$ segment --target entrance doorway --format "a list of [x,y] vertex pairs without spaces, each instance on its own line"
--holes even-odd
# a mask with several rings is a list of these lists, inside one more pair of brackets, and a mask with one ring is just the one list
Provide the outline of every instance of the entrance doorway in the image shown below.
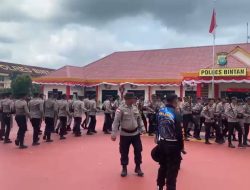
[[174,90],[170,91],[172,90],[156,90],[155,93],[159,98],[161,98],[162,101],[168,94],[173,94],[176,92]]
[[246,97],[250,96],[250,89],[241,89],[237,88],[233,89],[234,88],[230,88],[225,91],[222,91],[221,93],[221,97],[223,98],[227,97],[231,98],[232,97],[237,97],[238,99],[242,99],[243,101],[247,98]]
[[144,97],[145,99],[145,91],[143,90],[128,90],[128,92],[130,92],[134,93],[134,94],[137,98]]
[[102,90],[102,102],[104,102],[106,100],[107,96],[112,96],[115,100],[118,94],[118,90]]

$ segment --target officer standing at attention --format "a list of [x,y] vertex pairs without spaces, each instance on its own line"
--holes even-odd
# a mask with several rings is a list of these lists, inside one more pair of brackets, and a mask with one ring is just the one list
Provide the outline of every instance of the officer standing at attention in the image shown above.
[[111,134],[111,132],[110,132],[112,129],[112,118],[111,116],[113,115],[111,115],[113,111],[112,109],[111,100],[112,97],[110,96],[108,96],[106,100],[105,100],[103,104],[103,108],[105,116],[103,128],[103,132],[106,134]]
[[197,98],[197,101],[195,105],[192,109],[192,113],[195,127],[194,130],[194,132],[193,137],[197,139],[197,140],[201,140],[200,135],[201,128],[200,127],[200,121],[201,113],[203,109],[203,106],[201,102],[201,98]]
[[127,166],[129,162],[129,158],[128,157],[130,145],[132,144],[134,148],[135,160],[136,167],[135,168],[135,173],[142,177],[144,174],[142,171],[140,166],[142,162],[142,154],[141,156],[142,149],[142,145],[140,135],[141,133],[145,133],[145,128],[138,109],[135,105],[133,105],[136,99],[136,98],[133,93],[128,93],[124,96],[125,102],[125,104],[120,106],[116,111],[115,118],[112,127],[112,132],[111,139],[115,142],[118,131],[118,129],[119,125],[121,129],[120,134],[120,149],[122,170],[121,175],[123,177],[127,176]]
[[11,127],[11,118],[12,118],[11,114],[12,114],[14,110],[14,104],[13,100],[10,99],[10,93],[6,93],[5,96],[5,97],[1,103],[0,108],[1,106],[2,116],[2,122],[3,130],[0,130],[5,132],[0,136],[4,135],[4,142],[5,144],[9,143],[13,143],[12,142],[9,138],[10,131]]
[[57,106],[55,100],[53,98],[53,94],[51,93],[48,94],[48,98],[44,103],[44,112],[45,126],[45,130],[43,139],[47,141],[45,142],[53,142],[53,140],[51,140],[51,133],[53,132],[54,128],[54,122],[57,110]]
[[72,109],[73,107],[74,114],[73,112],[74,120],[74,124],[73,133],[74,133],[76,137],[80,137],[81,135],[80,127],[81,125],[82,120],[82,116],[84,112],[87,112],[87,110],[84,105],[84,102],[81,100],[83,99],[77,98],[77,100],[73,102]]
[[40,144],[39,141],[39,133],[40,129],[41,121],[43,117],[43,100],[41,100],[38,93],[34,93],[34,97],[29,101],[28,105],[30,113],[30,115],[31,119],[30,119],[33,129],[33,144],[31,145],[35,146]]
[[176,181],[182,158],[181,157],[181,152],[184,152],[184,147],[182,131],[181,122],[181,116],[176,110],[177,105],[178,103],[178,99],[177,95],[173,94],[168,94],[166,98],[166,106],[160,109],[157,118],[158,122],[157,133],[158,153],[160,167],[158,171],[158,175],[157,180],[158,190],[162,190],[166,184],[168,190],[176,190]]
[[59,134],[60,136],[60,140],[63,140],[67,138],[63,136],[66,135],[67,131],[67,118],[70,114],[69,109],[69,105],[68,103],[66,94],[63,94],[62,97],[62,99],[57,101],[58,105],[58,115],[60,122],[60,130]]
[[17,101],[16,99],[15,106],[15,110],[16,114],[15,119],[19,128],[17,135],[17,137],[15,141],[16,146],[19,146],[20,149],[24,149],[28,147],[25,145],[24,144],[24,140],[25,134],[27,130],[27,121],[26,117],[30,118],[30,114],[29,112],[27,103],[25,99],[26,99],[26,94],[22,93],[21,93],[17,96],[19,97]]

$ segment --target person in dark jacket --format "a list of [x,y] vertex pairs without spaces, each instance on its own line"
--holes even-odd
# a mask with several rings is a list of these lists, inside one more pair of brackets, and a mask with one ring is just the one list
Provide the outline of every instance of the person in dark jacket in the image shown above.
[[181,124],[181,116],[176,110],[178,99],[177,95],[173,94],[169,94],[166,98],[166,106],[160,109],[157,115],[157,119],[158,123],[156,141],[157,139],[158,147],[159,161],[160,167],[158,171],[157,184],[159,190],[163,190],[163,189],[166,184],[168,190],[176,190],[176,182],[182,158],[181,157],[181,152],[185,153],[184,148],[183,138]]

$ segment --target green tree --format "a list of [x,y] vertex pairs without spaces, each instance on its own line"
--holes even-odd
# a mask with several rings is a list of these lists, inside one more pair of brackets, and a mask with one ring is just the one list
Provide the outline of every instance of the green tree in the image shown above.
[[11,85],[12,93],[14,97],[18,97],[18,95],[22,94],[31,95],[32,84],[32,80],[30,76],[28,75],[21,75],[17,76],[13,81],[12,79]]

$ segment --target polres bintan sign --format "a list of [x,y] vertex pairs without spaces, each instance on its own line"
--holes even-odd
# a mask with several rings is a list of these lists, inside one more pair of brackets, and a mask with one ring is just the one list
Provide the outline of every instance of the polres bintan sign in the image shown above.
[[234,77],[246,76],[247,74],[247,68],[219,68],[217,69],[201,69],[199,73],[199,76],[203,77],[216,76],[221,76],[225,77],[236,76]]

